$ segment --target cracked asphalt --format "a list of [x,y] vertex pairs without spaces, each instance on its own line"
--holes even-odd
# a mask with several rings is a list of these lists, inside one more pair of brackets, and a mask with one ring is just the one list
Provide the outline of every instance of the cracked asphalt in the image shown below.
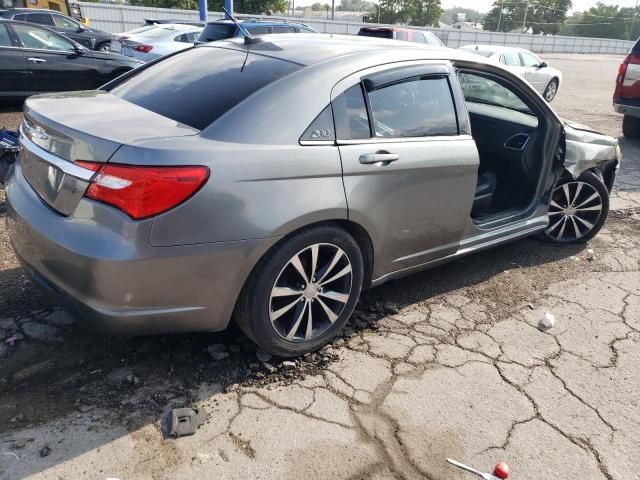
[[[513,480],[552,478],[640,480],[640,143],[622,140],[624,160],[612,199],[612,211],[603,231],[586,245],[558,247],[527,238],[366,292],[343,335],[321,351],[290,363],[256,354],[254,346],[235,329],[220,334],[164,336],[128,339],[106,338],[84,328],[49,303],[24,276],[10,250],[4,223],[0,222],[0,410],[0,479],[73,479],[78,478],[159,479],[225,478],[234,479],[465,479],[473,477],[446,464],[446,456],[488,472],[499,459],[511,464]],[[564,71],[565,82],[553,106],[563,115],[618,136],[621,119],[611,110],[610,97],[620,57],[598,56],[597,79],[588,56],[555,55],[544,58]],[[170,409],[183,406],[199,408],[209,417],[194,436],[171,439],[163,436],[163,420]],[[556,326],[543,332],[537,326],[547,311],[555,315]],[[0,114],[0,123],[18,120],[19,114]],[[0,192],[0,217],[5,213]]]

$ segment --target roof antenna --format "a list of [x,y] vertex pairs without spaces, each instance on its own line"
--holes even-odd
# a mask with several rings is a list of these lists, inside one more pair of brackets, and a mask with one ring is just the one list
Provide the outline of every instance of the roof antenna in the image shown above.
[[227,16],[238,28],[242,33],[244,37],[244,44],[247,45],[263,42],[261,38],[252,36],[241,24],[225,7],[221,7]]

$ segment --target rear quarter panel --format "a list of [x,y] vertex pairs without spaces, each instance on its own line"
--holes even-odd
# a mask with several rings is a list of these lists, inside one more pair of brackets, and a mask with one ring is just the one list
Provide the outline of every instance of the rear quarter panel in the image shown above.
[[341,176],[342,172],[338,150],[336,146],[260,145],[229,144],[197,137],[148,142],[143,148],[123,146],[111,159],[111,163],[125,163],[167,165],[204,165],[210,167],[210,178],[200,191],[180,206],[154,219],[149,242],[154,246],[172,246],[265,238],[283,235],[303,226],[323,220],[347,218],[347,208]]

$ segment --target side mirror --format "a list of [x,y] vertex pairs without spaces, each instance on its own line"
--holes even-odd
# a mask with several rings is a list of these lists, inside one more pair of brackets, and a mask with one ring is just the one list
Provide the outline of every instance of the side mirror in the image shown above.
[[545,61],[541,62],[538,66],[538,68],[547,68],[548,66],[548,65]]
[[77,32],[79,33],[83,32],[87,30],[87,27],[83,25],[78,25]]
[[82,46],[78,44],[74,44],[73,49],[76,54],[77,55],[79,56],[84,54],[86,49]]

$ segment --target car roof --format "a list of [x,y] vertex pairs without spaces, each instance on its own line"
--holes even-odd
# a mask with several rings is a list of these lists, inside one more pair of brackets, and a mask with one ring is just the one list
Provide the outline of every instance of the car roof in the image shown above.
[[392,55],[396,52],[401,53],[403,57],[413,57],[417,59],[450,60],[465,60],[482,63],[489,63],[477,55],[461,50],[456,50],[445,47],[364,36],[309,33],[299,34],[275,34],[258,36],[262,41],[255,43],[245,44],[243,38],[228,39],[201,45],[200,47],[229,48],[248,51],[273,57],[307,66],[322,62],[340,59],[349,55],[357,54],[360,59],[377,57],[381,54],[388,54]]
[[492,52],[499,53],[497,52],[511,51],[518,52],[525,51],[529,51],[524,49],[516,47],[503,46],[497,45],[475,44],[468,45],[464,45],[459,48],[467,50],[473,49]]
[[[237,21],[243,24],[243,26],[272,26],[285,25],[306,26],[305,24],[298,22],[282,21],[278,21],[255,19],[241,19]],[[233,21],[229,19],[218,19],[220,20],[211,21],[206,24],[227,24],[234,25]]]
[[400,27],[391,26],[379,27],[373,27],[367,26],[360,29],[362,31],[392,31],[415,32],[420,32],[434,34],[426,30]]
[[67,16],[65,14],[59,11],[47,9],[25,8],[11,8],[9,9],[0,11],[1,14],[10,13],[17,13],[15,14],[24,13],[54,13]]

